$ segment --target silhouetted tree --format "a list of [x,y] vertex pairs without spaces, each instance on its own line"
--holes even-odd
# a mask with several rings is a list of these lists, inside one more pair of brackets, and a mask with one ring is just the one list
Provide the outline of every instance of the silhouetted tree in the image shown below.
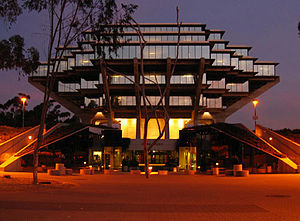
[[[0,125],[3,125],[15,127],[20,127],[22,123],[22,104],[19,97],[17,96],[0,105]],[[48,110],[46,118],[46,124],[47,128],[51,127],[58,123],[63,122],[76,122],[76,118],[70,118],[70,113],[61,110],[61,106],[51,99],[48,106]],[[37,105],[31,110],[25,110],[25,126],[30,127],[38,125],[40,122],[43,104],[42,102],[41,104]]]
[[[7,2],[0,1],[0,16],[11,23],[16,21],[17,16],[21,14],[23,9],[25,10],[37,12],[46,11],[49,13],[49,38],[47,62],[48,66],[47,71],[47,78],[45,86],[42,112],[38,137],[37,145],[34,151],[34,159],[33,182],[34,184],[38,184],[37,176],[38,160],[38,150],[41,144],[43,137],[43,131],[45,123],[49,100],[51,92],[54,86],[55,80],[64,52],[69,45],[76,41],[83,31],[99,29],[105,25],[115,23],[122,24],[128,22],[129,17],[135,10],[138,6],[131,4],[121,6],[128,9],[125,11],[120,11],[115,1],[116,0],[19,0],[11,0]],[[122,33],[122,26],[111,26],[111,29],[106,29],[108,32],[113,34],[113,38],[108,38],[107,35],[102,35],[100,40],[112,43],[109,50],[109,53],[115,52],[118,47],[118,39],[119,33]],[[99,55],[105,57],[105,52],[100,50]],[[51,71],[50,69],[50,65],[54,65]]]

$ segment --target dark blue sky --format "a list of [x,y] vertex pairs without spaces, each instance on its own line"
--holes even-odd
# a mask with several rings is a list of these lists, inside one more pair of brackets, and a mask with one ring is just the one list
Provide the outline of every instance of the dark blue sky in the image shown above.
[[[298,21],[300,21],[300,0],[290,0],[286,1],[278,0],[254,0],[250,1],[240,0],[211,0],[207,1],[197,0],[187,0],[183,1],[173,0],[153,0],[125,1],[121,2],[129,2],[138,4],[139,8],[135,16],[137,22],[176,22],[176,5],[179,5],[181,21],[184,22],[207,23],[207,28],[216,29],[221,29],[226,31],[224,39],[229,40],[231,44],[243,44],[252,46],[250,53],[251,56],[259,58],[259,60],[271,60],[281,63],[277,68],[277,75],[281,77],[281,82],[258,98],[260,102],[257,109],[259,118],[257,122],[267,127],[276,129],[285,128],[300,128],[300,77],[299,73],[300,67],[300,39],[297,32]],[[17,24],[8,29],[4,24],[0,22],[0,39],[6,38],[13,34],[22,34],[25,38],[27,47],[36,46],[40,51],[42,58],[46,57],[47,45],[47,39],[45,35],[47,27],[47,14],[29,14],[20,17]],[[14,71],[5,72],[0,72],[1,79],[0,84],[0,103],[4,102],[8,99],[14,96],[19,92],[27,93],[31,95],[30,108],[41,101],[42,95],[39,91],[29,84],[25,78],[17,81],[18,76]],[[237,122],[241,122],[253,129],[253,124],[252,120],[253,110],[252,104],[248,104],[226,120],[230,123]]]

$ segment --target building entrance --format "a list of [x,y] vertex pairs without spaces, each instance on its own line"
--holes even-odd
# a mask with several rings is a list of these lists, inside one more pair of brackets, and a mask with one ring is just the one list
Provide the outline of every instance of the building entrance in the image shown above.
[[104,168],[107,169],[120,169],[121,167],[122,156],[121,155],[121,148],[119,147],[105,147],[104,150]]
[[196,147],[179,147],[179,169],[184,170],[196,170]]

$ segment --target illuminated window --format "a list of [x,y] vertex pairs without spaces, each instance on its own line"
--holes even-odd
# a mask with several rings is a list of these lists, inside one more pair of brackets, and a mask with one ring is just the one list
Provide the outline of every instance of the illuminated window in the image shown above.
[[80,89],[80,84],[74,83],[63,83],[59,81],[58,84],[58,92],[78,92],[77,88],[78,89]]
[[187,96],[170,96],[170,106],[191,106],[192,104],[192,102],[191,97]]
[[254,65],[254,71],[259,73],[255,74],[258,76],[274,76],[275,74],[275,65]]
[[[159,100],[160,102],[161,97],[159,96],[147,96],[148,102],[146,99],[146,103],[147,107],[149,105],[152,104],[150,105],[156,106],[154,105],[158,105]],[[141,105],[144,105],[144,102],[142,97],[141,100]],[[165,104],[165,100],[163,97],[162,102],[163,106]],[[149,101],[151,103],[149,104]]]

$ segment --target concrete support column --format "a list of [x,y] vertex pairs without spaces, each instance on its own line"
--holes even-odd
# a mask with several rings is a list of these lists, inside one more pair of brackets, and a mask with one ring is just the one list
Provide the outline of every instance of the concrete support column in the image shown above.
[[[166,81],[165,104],[166,110],[169,112],[170,93],[170,82],[172,69],[171,71],[172,65],[171,60],[168,56],[167,60],[166,75]],[[169,122],[169,120],[165,119],[165,139],[170,139]]]
[[191,116],[193,124],[195,126],[199,125],[198,124],[198,110],[193,110],[192,113],[192,118]]
[[141,99],[139,86],[140,82],[140,77],[138,67],[138,60],[139,59],[135,58],[133,60],[133,66],[135,81],[135,87],[136,105],[137,108],[136,113],[136,119],[137,117],[136,124],[136,139],[140,139],[141,137]]
[[108,126],[111,127],[112,127],[113,119],[113,112],[111,102],[109,88],[107,72],[106,66],[104,60],[101,60],[100,63],[100,68],[101,70],[103,83],[104,89],[105,98],[108,109]]
[[166,119],[165,122],[165,127],[166,125],[165,133],[165,139],[170,139],[170,135],[169,126],[169,121],[168,123]]
[[195,126],[198,125],[198,118],[199,104],[200,98],[202,91],[202,83],[203,75],[205,71],[205,58],[202,57],[200,60],[199,65],[199,69],[197,75],[196,74],[195,78],[197,81],[196,93],[195,100],[194,109],[192,113],[192,119],[193,123]]

